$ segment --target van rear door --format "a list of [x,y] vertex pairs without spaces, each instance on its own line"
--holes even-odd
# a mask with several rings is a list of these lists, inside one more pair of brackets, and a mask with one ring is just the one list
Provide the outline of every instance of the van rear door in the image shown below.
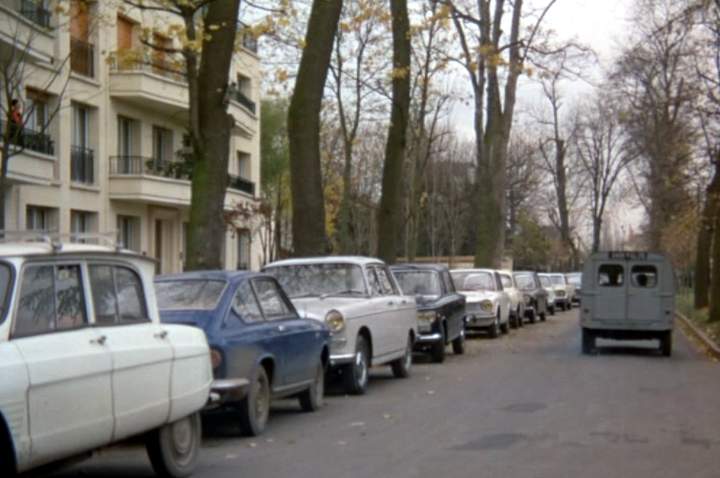
[[663,313],[661,303],[660,276],[661,264],[649,262],[639,262],[633,261],[629,263],[628,298],[628,309],[627,316],[629,320],[648,321],[655,321],[663,319]]
[[593,320],[600,320],[617,321],[626,319],[627,293],[627,261],[612,260],[614,261],[599,261],[595,263],[595,282],[596,286],[593,299]]

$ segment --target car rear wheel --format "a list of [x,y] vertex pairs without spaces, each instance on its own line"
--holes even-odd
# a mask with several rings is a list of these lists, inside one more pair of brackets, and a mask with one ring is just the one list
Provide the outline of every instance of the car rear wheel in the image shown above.
[[582,354],[592,354],[595,349],[595,337],[593,333],[589,329],[583,328],[582,331]]
[[434,363],[440,363],[444,362],[446,354],[446,338],[445,329],[444,325],[441,325],[440,328],[441,339],[437,342],[432,345],[431,352],[431,358]]
[[191,415],[153,431],[147,436],[146,449],[153,468],[156,474],[162,477],[183,478],[191,475],[196,467],[202,438],[202,428],[199,412]]
[[529,321],[532,325],[533,324],[537,321],[536,320],[537,313],[534,307],[531,307],[529,310],[528,315]]
[[321,360],[317,367],[314,381],[312,385],[306,390],[300,394],[298,398],[303,411],[310,412],[316,411],[322,407],[324,403],[325,377],[325,368]]
[[346,366],[343,373],[345,389],[349,394],[358,395],[366,393],[368,384],[369,366],[369,347],[364,336],[358,335],[356,343],[356,349],[355,356],[352,363]]
[[465,352],[465,332],[463,328],[458,337],[453,340],[452,343],[453,353],[457,355],[463,355]]
[[253,378],[248,394],[241,403],[240,412],[240,421],[244,432],[250,436],[258,436],[265,430],[269,416],[270,403],[271,399],[270,394],[270,386],[268,376],[264,367],[259,365]]
[[502,323],[500,325],[500,329],[502,334],[508,334],[509,332],[509,320],[508,318],[508,322]]
[[401,358],[395,360],[391,363],[391,367],[393,375],[397,378],[405,378],[409,377],[412,364],[412,356],[413,342],[412,337],[410,334],[408,337],[405,353]]

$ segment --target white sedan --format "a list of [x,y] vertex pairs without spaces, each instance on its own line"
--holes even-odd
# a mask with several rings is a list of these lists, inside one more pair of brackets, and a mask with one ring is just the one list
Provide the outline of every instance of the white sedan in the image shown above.
[[0,378],[0,443],[0,476],[9,476],[84,453],[143,433],[152,464],[158,474],[175,477],[189,476],[197,461],[201,438],[200,410],[208,401],[212,378],[209,348],[203,332],[195,327],[160,325],[152,282],[155,264],[147,258],[106,247],[74,244],[26,243],[0,245]]
[[489,269],[457,269],[451,271],[452,278],[458,291],[466,297],[466,330],[479,329],[487,330],[490,337],[495,338],[504,333],[509,333],[510,298],[504,290],[500,276],[497,271]]
[[412,348],[417,335],[417,310],[414,298],[403,296],[387,266],[381,260],[365,257],[327,257],[285,260],[270,264],[263,269],[276,277],[300,314],[326,323],[331,333],[330,366],[342,373],[347,393],[364,394],[367,388],[369,367],[376,365],[390,365],[395,376],[400,378],[408,376],[412,361]]

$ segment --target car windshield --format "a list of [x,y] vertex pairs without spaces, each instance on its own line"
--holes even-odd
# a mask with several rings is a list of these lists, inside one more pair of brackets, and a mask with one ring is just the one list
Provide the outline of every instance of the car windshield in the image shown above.
[[564,277],[565,276],[558,275],[554,275],[550,277],[551,280],[554,285],[565,285],[566,283]]
[[524,290],[531,290],[535,288],[535,282],[532,275],[528,274],[519,274],[514,276],[519,289]]
[[452,272],[451,274],[455,283],[460,290],[471,291],[483,290],[490,291],[495,291],[496,287],[494,278],[492,274],[488,272],[475,272],[470,271],[466,272]]
[[2,322],[5,316],[7,307],[7,301],[9,292],[12,285],[13,279],[12,281],[13,275],[11,269],[9,265],[4,263],[0,265],[0,323]]
[[433,271],[393,271],[393,274],[397,280],[404,294],[411,295],[434,296],[439,296],[442,292],[439,274]]
[[566,276],[567,278],[568,283],[569,283],[574,286],[579,287],[581,284],[581,275],[577,274],[576,274]]
[[265,270],[276,277],[290,298],[295,298],[321,296],[364,296],[368,294],[360,265],[344,263],[312,263],[310,264],[302,264],[270,267]]
[[155,287],[159,310],[180,310],[184,309],[199,310],[211,310],[215,308],[226,285],[225,281],[215,280],[206,280],[202,279],[194,280],[164,280],[155,282]]
[[547,288],[551,287],[551,283],[549,278],[545,276],[541,276],[539,277],[541,285],[546,288]]

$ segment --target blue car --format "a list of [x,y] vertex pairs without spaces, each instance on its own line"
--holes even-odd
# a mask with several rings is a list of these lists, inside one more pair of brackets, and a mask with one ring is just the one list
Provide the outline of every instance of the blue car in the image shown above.
[[317,321],[300,317],[282,289],[273,277],[265,274],[245,272],[210,271],[160,276],[154,281],[162,322],[197,326],[205,331],[211,350],[214,379],[247,379],[247,387],[233,388],[233,393],[223,397],[222,405],[239,411],[241,425],[246,433],[252,436],[260,434],[266,428],[271,399],[297,396],[303,411],[314,411],[322,406],[324,391],[324,378],[329,356],[329,331],[325,325]]

